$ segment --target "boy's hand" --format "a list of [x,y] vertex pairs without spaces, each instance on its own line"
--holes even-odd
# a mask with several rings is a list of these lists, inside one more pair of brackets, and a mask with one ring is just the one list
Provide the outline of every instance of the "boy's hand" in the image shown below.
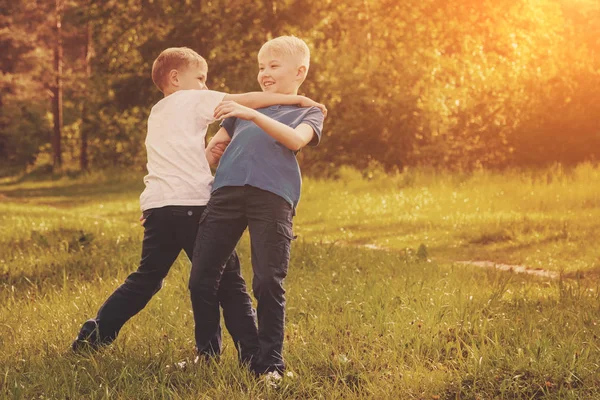
[[217,167],[221,158],[223,155],[225,150],[229,143],[230,142],[220,142],[206,150],[205,154],[208,162],[211,167]]
[[299,105],[302,107],[316,107],[320,109],[324,115],[324,117],[327,117],[327,108],[323,104],[316,102],[309,98],[304,96],[298,96],[300,97],[300,101]]
[[231,117],[235,117],[246,120],[252,120],[257,116],[257,111],[242,105],[233,101],[223,101],[215,108],[214,115],[214,119],[225,119]]
[[210,149],[211,155],[215,157],[218,161],[224,153],[225,150],[228,145],[228,143],[222,142],[220,142]]
[[208,162],[211,167],[217,167],[222,156],[228,144],[229,143],[218,143],[211,147],[206,149],[205,154]]

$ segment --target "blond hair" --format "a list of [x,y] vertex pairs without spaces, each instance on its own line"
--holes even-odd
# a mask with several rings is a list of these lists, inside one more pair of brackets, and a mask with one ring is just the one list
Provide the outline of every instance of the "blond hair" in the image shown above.
[[173,47],[166,49],[160,53],[153,63],[152,70],[152,80],[161,92],[164,92],[167,82],[167,77],[169,72],[174,69],[178,70],[192,66],[207,65],[206,60],[192,49],[185,47]]
[[308,45],[300,38],[293,36],[281,36],[270,40],[263,44],[263,45],[259,51],[259,56],[266,51],[270,51],[277,55],[289,56],[297,60],[299,66],[305,66],[308,72],[310,61],[310,51]]

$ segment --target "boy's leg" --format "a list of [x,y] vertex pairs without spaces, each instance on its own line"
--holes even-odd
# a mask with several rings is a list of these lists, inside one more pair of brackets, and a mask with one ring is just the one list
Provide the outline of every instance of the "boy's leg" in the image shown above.
[[264,373],[272,371],[282,372],[285,367],[282,355],[284,335],[285,305],[285,291],[282,283],[287,275],[292,236],[292,223],[293,207],[282,198],[272,193],[255,188],[249,188],[248,220],[251,242],[253,272],[253,291],[258,303],[257,310],[260,351],[259,356],[253,366],[256,373]]
[[249,365],[259,352],[258,334],[256,326],[255,312],[252,306],[252,302],[246,288],[246,284],[241,274],[241,269],[239,259],[235,250],[227,261],[219,287],[218,295],[219,301],[223,309],[223,313],[225,324],[232,337],[237,350],[239,360],[243,363]]
[[[215,355],[219,350],[210,342],[220,328],[219,292],[219,286],[226,264],[247,225],[243,212],[245,208],[241,187],[224,187],[213,193],[206,210],[200,220],[199,227],[194,247],[189,286],[195,323],[195,332],[196,344],[199,354],[209,356]],[[248,326],[248,332],[252,327]]]
[[[240,361],[245,362],[250,362],[251,358],[255,356],[258,351],[258,336],[254,318],[255,314],[250,297],[247,292],[245,282],[241,274],[239,259],[235,251],[227,261],[218,291],[219,302],[223,308],[223,312],[226,326],[232,337],[237,350]],[[181,243],[190,260],[193,258],[193,250],[198,228],[199,217],[206,207],[189,207],[189,211],[183,210],[179,213],[185,218],[187,215],[189,220],[194,221],[193,226],[189,226],[182,234]],[[220,353],[221,345],[220,325],[219,330],[209,347]]]
[[109,344],[115,339],[123,325],[146,305],[152,297],[162,286],[162,282],[179,253],[181,249],[177,241],[172,227],[169,206],[152,210],[146,219],[140,264],[136,272],[130,274],[126,280],[105,302],[99,310],[96,318],[85,323],[73,345],[75,350],[85,341],[94,346]]

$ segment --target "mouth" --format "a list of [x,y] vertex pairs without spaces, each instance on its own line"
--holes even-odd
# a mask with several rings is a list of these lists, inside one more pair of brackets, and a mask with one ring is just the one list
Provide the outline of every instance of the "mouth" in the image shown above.
[[273,85],[274,85],[275,82],[271,81],[265,81],[264,83],[263,81],[263,86],[265,87],[269,87]]

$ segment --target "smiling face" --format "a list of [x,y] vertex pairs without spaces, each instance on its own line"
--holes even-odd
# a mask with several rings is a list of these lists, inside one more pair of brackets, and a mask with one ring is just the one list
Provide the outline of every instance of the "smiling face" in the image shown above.
[[269,49],[265,50],[261,49],[258,55],[259,70],[257,78],[259,84],[262,90],[266,92],[297,95],[298,89],[306,76],[306,67],[302,66],[295,57],[288,55],[283,55]]

